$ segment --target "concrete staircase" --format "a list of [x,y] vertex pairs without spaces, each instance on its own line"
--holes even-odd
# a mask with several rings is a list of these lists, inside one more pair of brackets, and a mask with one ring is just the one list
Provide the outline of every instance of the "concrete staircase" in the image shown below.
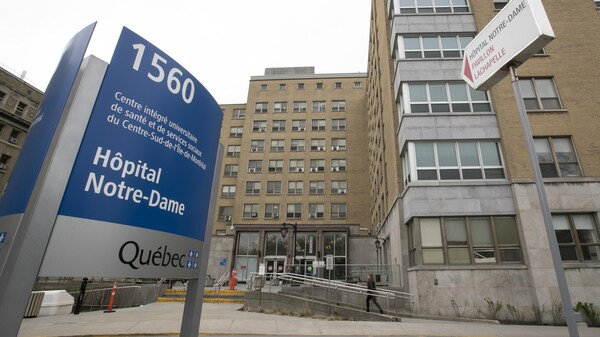
[[[243,290],[215,289],[211,288],[206,288],[204,291],[204,303],[240,303],[240,304],[244,302],[244,297],[246,292]],[[157,302],[185,302],[186,290],[182,289],[166,289],[163,293],[157,300]]]

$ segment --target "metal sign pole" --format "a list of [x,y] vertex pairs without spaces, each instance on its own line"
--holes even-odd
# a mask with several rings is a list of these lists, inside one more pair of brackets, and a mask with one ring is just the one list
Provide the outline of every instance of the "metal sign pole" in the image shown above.
[[535,183],[539,198],[546,231],[548,237],[550,249],[564,312],[570,337],[579,337],[578,331],[576,325],[570,296],[557,241],[555,234],[550,211],[539,165],[534,146],[533,139],[518,79],[514,65],[510,65],[509,68],[516,101],[518,106],[520,119],[524,132],[533,172],[534,173]]

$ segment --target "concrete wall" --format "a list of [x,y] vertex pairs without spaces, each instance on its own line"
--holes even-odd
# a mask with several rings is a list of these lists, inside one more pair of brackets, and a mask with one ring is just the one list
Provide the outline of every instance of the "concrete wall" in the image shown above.
[[[410,269],[408,273],[411,292],[415,297],[415,312],[419,314],[425,314],[445,316],[457,316],[450,301],[454,300],[461,310],[464,310],[463,317],[489,318],[477,311],[486,312],[487,305],[484,299],[486,298],[515,306],[526,315],[526,320],[533,320],[532,304],[536,303],[529,279],[528,271],[525,266],[511,268],[505,268],[499,267],[487,269],[474,268],[464,269],[438,269],[423,267],[415,267]],[[504,311],[500,317],[504,318],[509,312]]]
[[[233,236],[224,236],[219,235],[211,237],[211,247],[208,264],[207,275],[209,275],[214,279],[218,280],[218,278],[226,272],[231,270],[231,264],[234,239]],[[220,263],[221,259],[226,259],[226,265],[221,265]]]

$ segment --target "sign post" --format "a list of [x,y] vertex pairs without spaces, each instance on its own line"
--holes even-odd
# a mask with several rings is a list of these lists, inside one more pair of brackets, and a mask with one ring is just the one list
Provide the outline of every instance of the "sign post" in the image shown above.
[[543,6],[541,0],[512,0],[496,15],[465,49],[463,66],[461,76],[470,86],[477,90],[488,90],[503,78],[510,73],[512,85],[527,146],[541,209],[562,303],[570,337],[579,337],[574,317],[574,313],[562,262],[539,164],[535,150],[533,137],[528,120],[527,114],[516,72],[516,68],[554,39],[555,36]]

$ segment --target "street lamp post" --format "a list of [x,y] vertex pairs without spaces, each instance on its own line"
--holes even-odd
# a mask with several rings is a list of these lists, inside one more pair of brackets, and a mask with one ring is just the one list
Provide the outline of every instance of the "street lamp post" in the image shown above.
[[282,238],[285,238],[287,233],[287,227],[288,225],[292,227],[293,231],[292,255],[291,259],[293,266],[295,263],[296,241],[297,223],[291,224],[293,223],[288,223],[284,222],[283,224],[282,222],[281,232]]

